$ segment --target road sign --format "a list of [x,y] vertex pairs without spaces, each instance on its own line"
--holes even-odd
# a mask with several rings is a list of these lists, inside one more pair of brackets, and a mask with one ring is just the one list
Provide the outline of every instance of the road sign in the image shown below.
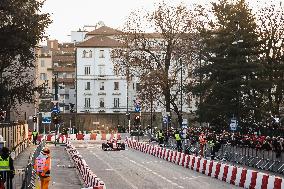
[[137,106],[135,108],[135,112],[141,112],[141,107]]
[[230,127],[231,132],[232,131],[236,131],[237,129],[238,122],[237,122],[236,118],[232,118],[231,120]]
[[187,130],[188,126],[188,120],[187,119],[183,119],[182,124],[182,128],[186,128]]
[[60,113],[60,111],[58,107],[56,106],[54,106],[51,112],[54,113]]
[[51,123],[51,113],[49,112],[43,112],[42,115],[42,123]]
[[163,121],[164,123],[168,123],[168,116],[163,116]]

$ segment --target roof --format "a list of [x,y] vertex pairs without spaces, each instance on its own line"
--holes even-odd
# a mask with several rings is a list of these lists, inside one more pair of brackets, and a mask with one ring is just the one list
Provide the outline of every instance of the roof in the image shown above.
[[71,63],[75,62],[75,56],[73,55],[57,55],[53,56],[53,62],[73,62]]
[[55,72],[75,72],[75,68],[73,67],[54,67],[53,70]]
[[81,43],[79,43],[75,46],[80,47],[121,47],[124,45],[116,40],[112,39],[108,37],[102,36],[95,36]]
[[106,36],[115,35],[122,34],[123,32],[119,30],[114,29],[106,26],[102,26],[102,27],[96,29],[92,31],[87,33],[86,36],[89,35],[102,35]]
[[57,78],[57,82],[59,83],[70,84],[74,84],[75,83],[75,79],[73,78]]

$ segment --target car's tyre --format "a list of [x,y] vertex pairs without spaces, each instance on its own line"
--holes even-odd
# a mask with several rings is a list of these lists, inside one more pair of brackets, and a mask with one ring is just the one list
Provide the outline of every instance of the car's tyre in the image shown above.
[[121,150],[125,150],[125,144],[123,142],[121,145]]
[[102,147],[103,152],[104,151],[107,151],[106,143],[105,145],[103,142]]

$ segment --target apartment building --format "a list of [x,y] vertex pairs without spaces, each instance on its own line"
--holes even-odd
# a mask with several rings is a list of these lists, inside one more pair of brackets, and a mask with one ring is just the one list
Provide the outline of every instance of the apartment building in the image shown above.
[[75,51],[73,43],[64,43],[60,44],[57,40],[48,40],[46,46],[40,47],[38,53],[38,57],[36,65],[36,86],[43,90],[41,90],[38,95],[39,107],[39,112],[48,112],[50,107],[49,105],[51,100],[52,102],[55,98],[55,82],[57,82],[58,91],[57,95],[61,112],[70,112],[70,104],[75,104],[76,100],[75,79]]
[[[77,113],[89,112],[94,113],[103,112],[107,113],[122,112],[127,112],[127,94],[128,92],[129,102],[136,98],[135,93],[135,88],[129,86],[134,86],[133,81],[129,81],[127,91],[127,82],[126,77],[118,74],[115,71],[113,62],[111,58],[111,50],[122,45],[116,40],[114,38],[120,31],[105,26],[101,26],[93,31],[86,33],[84,41],[76,45],[77,79]],[[130,104],[129,109],[134,109]]]

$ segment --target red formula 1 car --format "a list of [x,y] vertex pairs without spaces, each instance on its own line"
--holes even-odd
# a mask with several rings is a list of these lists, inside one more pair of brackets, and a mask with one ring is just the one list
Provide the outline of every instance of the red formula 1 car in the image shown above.
[[111,140],[107,140],[107,142],[102,144],[102,150],[106,151],[109,150],[125,150],[125,143],[120,141],[121,140],[112,139]]

